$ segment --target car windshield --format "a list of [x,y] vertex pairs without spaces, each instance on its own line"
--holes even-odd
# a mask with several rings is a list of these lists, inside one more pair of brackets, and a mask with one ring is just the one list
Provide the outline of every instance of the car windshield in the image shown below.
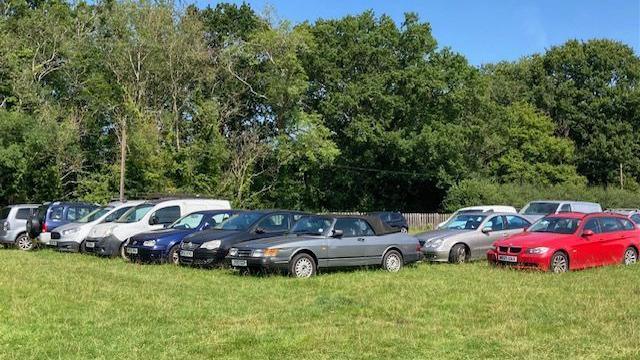
[[264,213],[254,212],[246,212],[231,216],[229,219],[215,226],[214,229],[226,230],[237,231],[243,231],[248,229],[259,219],[264,215]]
[[486,215],[470,214],[459,214],[454,217],[441,227],[444,229],[457,230],[476,230],[480,225],[486,217]]
[[551,217],[546,217],[533,224],[528,231],[531,232],[543,232],[563,234],[574,234],[579,225],[580,221],[581,220],[573,218]]
[[7,219],[9,215],[11,208],[7,207],[5,207],[0,210],[0,219]]
[[91,212],[85,216],[77,220],[76,222],[81,223],[86,223],[94,221],[106,214],[114,208],[110,207],[103,207],[95,210]]
[[139,221],[155,206],[152,204],[141,204],[131,209],[122,215],[116,222],[119,223],[131,223]]
[[527,205],[521,212],[521,214],[528,215],[546,215],[555,213],[560,203],[536,202],[532,202]]
[[327,229],[331,227],[332,220],[330,218],[320,217],[304,217],[297,221],[294,225],[290,233],[301,234],[313,234],[320,235],[324,233]]
[[174,229],[194,229],[198,227],[201,223],[205,215],[201,213],[194,213],[185,216],[179,219],[173,223],[170,227]]

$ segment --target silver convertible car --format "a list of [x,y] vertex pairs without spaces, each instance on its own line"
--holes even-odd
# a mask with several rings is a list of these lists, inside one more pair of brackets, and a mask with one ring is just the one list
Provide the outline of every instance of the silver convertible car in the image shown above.
[[414,237],[386,225],[379,217],[366,216],[313,215],[301,218],[293,227],[289,234],[279,237],[246,242],[230,249],[227,259],[232,267],[255,272],[262,270],[284,270],[294,277],[309,277],[315,275],[319,268],[347,267],[373,265],[378,265],[391,272],[397,272],[406,264],[418,261],[421,256],[419,241]]
[[442,262],[461,263],[471,260],[486,258],[487,251],[491,249],[492,243],[523,231],[532,224],[526,219],[519,215],[511,213],[488,213],[478,212],[460,214],[453,217],[438,230],[423,233],[416,235],[420,242],[425,260]]

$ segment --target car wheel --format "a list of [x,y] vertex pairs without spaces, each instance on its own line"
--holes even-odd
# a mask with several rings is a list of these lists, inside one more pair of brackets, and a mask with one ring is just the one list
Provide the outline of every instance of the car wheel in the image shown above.
[[179,260],[179,244],[175,244],[169,251],[166,258],[166,262],[169,263],[176,265],[179,265],[180,261]]
[[382,263],[382,268],[390,272],[398,272],[403,266],[403,260],[402,256],[398,251],[394,250],[390,250],[384,255]]
[[402,233],[408,233],[408,228],[406,227],[402,227],[401,230]]
[[628,247],[625,251],[624,255],[623,260],[624,265],[631,265],[636,263],[638,259],[638,254],[634,247]]
[[84,240],[80,243],[79,248],[79,253],[86,253],[86,248],[85,244],[86,244]]
[[17,239],[16,240],[16,245],[20,250],[25,251],[29,251],[33,250],[34,246],[34,244],[31,238],[25,233],[20,235],[19,235]]
[[307,278],[316,275],[316,266],[315,261],[311,255],[304,253],[300,253],[295,256],[290,263],[289,267],[289,271],[290,275],[295,277],[302,278]]
[[563,273],[569,271],[569,260],[567,256],[562,252],[556,252],[551,256],[550,266],[549,270],[554,273]]
[[464,244],[455,244],[450,251],[449,256],[449,262],[452,263],[465,263],[468,259],[468,255],[467,250]]
[[127,256],[126,251],[126,246],[128,242],[126,241],[122,243],[119,249],[119,251],[120,257],[127,261],[128,261],[131,259]]

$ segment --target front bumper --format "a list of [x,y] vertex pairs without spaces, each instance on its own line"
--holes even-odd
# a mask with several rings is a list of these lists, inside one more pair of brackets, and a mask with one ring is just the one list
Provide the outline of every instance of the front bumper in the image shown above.
[[[212,266],[224,263],[224,260],[228,250],[219,248],[214,250],[203,249],[201,248],[197,248],[193,250],[185,249],[180,249],[179,254],[179,262],[181,265],[194,266]],[[193,257],[183,256],[183,251],[193,251]]]
[[[143,246],[126,246],[125,251],[128,258],[133,261],[143,262],[147,263],[160,262],[164,261],[166,257],[166,251],[165,249],[145,247]],[[136,254],[129,252],[132,250],[136,251]]]
[[422,247],[421,251],[423,255],[423,260],[433,262],[448,262],[450,250],[448,249],[445,250],[436,248]]
[[66,252],[79,252],[80,250],[80,244],[74,241],[57,241],[56,239],[56,249],[57,251]]
[[85,252],[101,256],[108,256],[110,257],[118,255],[118,253],[123,242],[119,239],[112,235],[108,235],[110,236],[99,238],[87,238],[85,241]]
[[[505,266],[512,268],[521,269],[548,271],[550,264],[550,257],[549,253],[540,255],[534,254],[526,254],[524,253],[516,254],[500,252],[495,250],[489,250],[487,253],[487,259],[490,265]],[[515,262],[499,260],[499,255],[515,256],[517,260]]]
[[[288,269],[289,261],[290,260],[276,257],[250,257],[226,256],[226,263],[231,266],[237,269],[250,268],[259,269],[263,269],[269,271],[275,271],[284,270]],[[232,264],[237,261],[246,261],[246,266],[239,266]]]

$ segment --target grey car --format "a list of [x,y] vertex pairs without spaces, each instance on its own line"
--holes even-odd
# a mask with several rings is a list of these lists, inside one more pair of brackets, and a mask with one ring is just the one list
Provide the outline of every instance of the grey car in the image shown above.
[[474,213],[466,213],[457,215],[451,219],[438,230],[423,233],[416,235],[420,242],[424,256],[427,261],[459,263],[479,259],[485,259],[487,252],[495,241],[503,239],[523,231],[531,225],[529,221],[520,215],[509,213],[489,213],[478,212]]
[[315,275],[319,268],[352,267],[357,266],[378,265],[391,272],[397,272],[406,264],[418,261],[421,256],[419,243],[416,238],[386,225],[379,217],[371,216],[314,215],[301,218],[287,235],[273,238],[246,242],[230,249],[227,260],[233,268],[248,269],[251,273],[263,270],[287,271],[291,275],[297,277],[309,277]]
[[32,248],[33,244],[27,233],[26,224],[28,219],[35,211],[39,205],[35,204],[22,204],[18,205],[11,205],[0,209],[0,244],[7,245],[16,245],[23,250],[28,250]]

